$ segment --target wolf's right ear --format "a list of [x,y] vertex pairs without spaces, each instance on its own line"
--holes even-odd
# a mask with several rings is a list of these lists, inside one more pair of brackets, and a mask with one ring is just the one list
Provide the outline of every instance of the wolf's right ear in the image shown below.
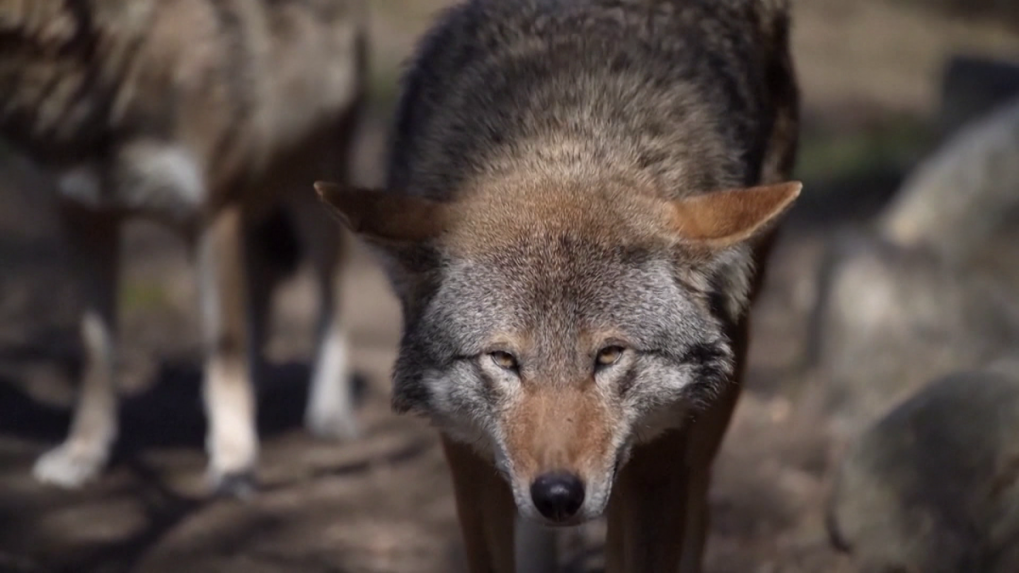
[[321,199],[342,222],[358,235],[369,240],[386,244],[403,244],[424,242],[438,237],[445,230],[448,217],[448,209],[444,204],[426,199],[368,189],[342,186],[326,182],[316,182],[314,186]]

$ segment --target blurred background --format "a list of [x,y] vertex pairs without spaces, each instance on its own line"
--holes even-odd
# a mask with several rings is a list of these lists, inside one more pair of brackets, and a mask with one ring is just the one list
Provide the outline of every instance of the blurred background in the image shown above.
[[[803,196],[783,230],[756,313],[749,380],[716,467],[711,499],[713,516],[707,572],[848,572],[905,546],[915,553],[894,558],[929,572],[924,559],[953,564],[943,571],[1016,571],[1001,558],[1019,537],[1019,503],[1009,504],[1019,465],[1008,436],[1019,437],[1019,424],[994,408],[958,420],[949,413],[984,387],[976,383],[946,403],[922,401],[928,383],[947,374],[992,369],[1006,381],[1014,379],[1007,358],[1019,339],[1019,246],[1014,205],[1019,203],[1019,3],[1005,0],[794,0],[793,50],[804,101],[798,176],[805,182]],[[57,234],[52,201],[24,159],[3,149],[0,160],[0,572],[235,571],[446,572],[463,565],[448,474],[434,432],[419,420],[390,414],[388,377],[399,333],[399,311],[379,270],[358,250],[353,272],[344,279],[343,304],[353,330],[354,363],[362,381],[363,438],[342,446],[314,441],[301,428],[313,317],[311,278],[303,270],[277,296],[269,351],[275,374],[260,391],[261,492],[248,503],[209,499],[204,490],[203,418],[199,392],[201,358],[194,277],[181,241],[156,225],[133,221],[127,228],[122,292],[123,374],[122,439],[110,468],[98,481],[75,493],[41,486],[30,477],[34,459],[65,436],[81,356],[76,324],[78,301]],[[444,0],[372,0],[370,116],[359,136],[356,180],[377,185],[399,66]],[[598,571],[600,523],[563,535],[564,554],[572,571]],[[919,400],[941,435],[906,422],[903,439],[892,425],[869,441],[860,438],[906,399]],[[965,476],[953,471],[956,457],[923,466],[894,448],[928,448],[943,454],[955,446],[974,454]],[[990,404],[1007,404],[1019,391],[1006,383]],[[968,427],[965,443],[952,443],[956,423]]]

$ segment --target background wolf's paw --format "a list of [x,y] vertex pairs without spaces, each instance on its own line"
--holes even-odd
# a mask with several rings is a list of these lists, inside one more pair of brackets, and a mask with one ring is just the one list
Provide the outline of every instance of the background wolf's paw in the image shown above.
[[211,474],[210,481],[210,486],[213,494],[218,497],[232,498],[243,500],[248,500],[252,498],[256,492],[257,488],[257,481],[253,470],[232,472],[223,474],[215,473]]
[[71,489],[80,487],[97,477],[106,464],[107,452],[101,448],[95,448],[83,447],[77,444],[65,443],[60,446],[49,451],[39,458],[33,468],[33,475],[39,482]]
[[321,439],[339,441],[350,441],[358,438],[362,434],[354,412],[349,410],[339,410],[316,407],[312,403],[306,413],[304,423],[308,432],[314,436]]
[[348,371],[345,358],[339,363],[333,363],[327,355],[317,367],[312,379],[304,416],[304,426],[309,433],[320,439],[338,441],[349,441],[360,437],[361,433],[356,412],[356,405],[360,396],[363,392],[365,383],[361,377]]

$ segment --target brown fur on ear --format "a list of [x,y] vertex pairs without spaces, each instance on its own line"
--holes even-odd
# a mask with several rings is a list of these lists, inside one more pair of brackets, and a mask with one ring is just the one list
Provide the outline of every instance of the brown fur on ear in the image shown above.
[[759,230],[784,212],[798,196],[802,188],[802,182],[785,182],[784,183],[721,191],[690,197],[672,202],[672,222],[680,235],[685,239],[716,248],[726,247],[750,238]]
[[353,232],[366,238],[387,242],[403,243],[424,241],[438,237],[444,230],[448,212],[444,205],[430,200],[369,189],[342,186],[326,182],[316,182],[314,186],[320,197],[331,209]]

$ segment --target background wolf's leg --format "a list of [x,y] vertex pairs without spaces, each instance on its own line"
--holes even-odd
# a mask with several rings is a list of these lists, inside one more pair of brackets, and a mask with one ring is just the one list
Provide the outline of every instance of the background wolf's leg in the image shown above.
[[85,353],[85,370],[68,437],[62,445],[43,455],[35,464],[34,475],[40,481],[67,487],[78,487],[98,474],[104,467],[117,434],[117,409],[116,354],[118,262],[118,221],[114,216],[63,204],[60,213],[68,241],[72,248],[72,261],[79,276],[85,306],[81,321],[81,330]]
[[305,414],[305,427],[315,436],[332,439],[354,439],[358,434],[354,404],[354,387],[350,362],[350,346],[347,325],[341,312],[340,293],[342,274],[349,260],[348,238],[342,227],[319,202],[311,188],[293,200],[293,210],[302,244],[312,266],[318,295],[318,322],[316,326],[316,347]]
[[239,207],[233,206],[222,209],[202,232],[198,242],[198,268],[201,309],[206,357],[203,394],[208,420],[207,449],[210,455],[210,472],[214,487],[221,492],[238,495],[246,493],[251,488],[258,447],[255,414],[256,407],[250,368],[247,316],[248,311],[243,264],[243,215]]
[[509,486],[492,465],[478,456],[466,445],[455,442],[443,435],[444,450],[451,471],[459,519],[465,544],[469,573],[515,573],[514,536],[514,527],[517,511]]
[[[265,348],[269,332],[273,295],[286,273],[281,267],[286,265],[273,260],[267,251],[272,246],[265,244],[271,241],[281,241],[277,235],[282,231],[275,225],[276,219],[263,220],[245,212],[244,266],[248,304],[248,335],[251,375],[256,388],[267,381],[266,377],[270,370],[265,354]],[[270,217],[285,217],[285,213],[278,211],[271,214]],[[298,253],[286,253],[298,257]],[[287,263],[295,264],[294,260]]]

